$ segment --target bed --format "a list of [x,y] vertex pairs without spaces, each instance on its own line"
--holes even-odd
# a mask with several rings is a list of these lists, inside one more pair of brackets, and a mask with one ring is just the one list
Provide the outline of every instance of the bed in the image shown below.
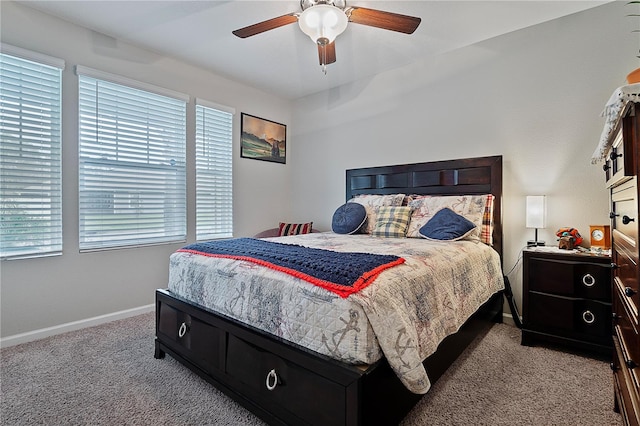
[[[474,241],[461,240],[454,243],[427,243],[421,239],[384,239],[363,235],[343,235],[320,233],[271,240],[267,244],[294,245],[352,253],[360,247],[381,256],[406,253],[400,262],[380,272],[374,282],[347,296],[339,296],[325,288],[311,285],[295,277],[283,278],[283,271],[236,259],[221,258],[187,250],[171,255],[169,288],[156,290],[156,359],[169,354],[270,424],[397,424],[474,338],[489,322],[502,320],[502,156],[476,158],[346,170],[346,199],[368,195],[479,196],[492,193],[493,220],[489,232],[491,246]],[[416,272],[418,263],[436,264],[436,253],[451,260],[446,274],[438,273],[428,279]],[[491,284],[477,292],[458,278],[463,273],[472,274],[472,280],[487,279]],[[412,297],[422,301],[424,306],[406,315],[394,307],[408,303]],[[426,297],[421,285],[451,289],[443,290]],[[422,247],[439,245],[431,254],[421,252]],[[470,258],[487,255],[474,261],[479,265],[469,266]],[[439,308],[444,315],[430,317]],[[377,299],[388,303],[372,303]]]

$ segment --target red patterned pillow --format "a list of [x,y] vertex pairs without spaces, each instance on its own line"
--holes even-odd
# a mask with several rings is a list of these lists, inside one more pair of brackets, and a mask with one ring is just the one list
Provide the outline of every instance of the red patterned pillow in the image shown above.
[[312,226],[313,222],[296,224],[294,223],[285,223],[279,222],[279,232],[278,236],[287,236],[303,234],[312,233]]

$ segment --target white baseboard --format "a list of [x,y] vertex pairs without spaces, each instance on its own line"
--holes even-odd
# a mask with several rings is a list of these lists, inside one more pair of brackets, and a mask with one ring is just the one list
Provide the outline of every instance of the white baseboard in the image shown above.
[[512,315],[513,314],[503,313],[503,323],[510,325],[515,327],[516,325]]
[[4,348],[45,338],[67,332],[98,325],[154,311],[155,309],[155,304],[143,306],[81,320],[29,332],[18,334],[0,339],[0,348]]

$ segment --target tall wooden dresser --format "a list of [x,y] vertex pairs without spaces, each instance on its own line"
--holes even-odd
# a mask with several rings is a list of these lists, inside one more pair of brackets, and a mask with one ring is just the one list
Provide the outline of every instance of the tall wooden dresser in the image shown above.
[[640,103],[629,102],[621,111],[620,117],[609,138],[611,145],[607,153],[604,169],[606,174],[606,186],[610,193],[610,211],[611,225],[613,282],[612,309],[612,323],[614,352],[611,366],[614,374],[615,409],[621,413],[626,424],[640,425],[640,328],[638,312],[640,305],[639,278],[640,272],[638,264],[639,257],[638,232],[639,228],[638,207],[638,174],[640,162],[640,150],[639,146],[640,132]]

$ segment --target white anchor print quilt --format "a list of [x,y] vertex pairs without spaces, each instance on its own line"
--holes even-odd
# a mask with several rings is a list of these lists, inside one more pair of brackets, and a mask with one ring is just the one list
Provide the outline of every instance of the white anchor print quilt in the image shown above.
[[276,238],[272,241],[345,252],[362,252],[397,255],[405,258],[405,263],[386,270],[368,287],[345,298],[290,275],[245,261],[209,257],[188,253],[174,253],[170,259],[169,290],[181,297],[327,356],[354,364],[370,364],[384,356],[407,388],[415,393],[426,393],[431,386],[421,361],[436,351],[438,344],[447,336],[456,332],[475,311],[496,292],[504,288],[499,256],[491,247],[477,241],[436,242],[415,238],[377,238],[366,235],[340,235],[329,232]]

